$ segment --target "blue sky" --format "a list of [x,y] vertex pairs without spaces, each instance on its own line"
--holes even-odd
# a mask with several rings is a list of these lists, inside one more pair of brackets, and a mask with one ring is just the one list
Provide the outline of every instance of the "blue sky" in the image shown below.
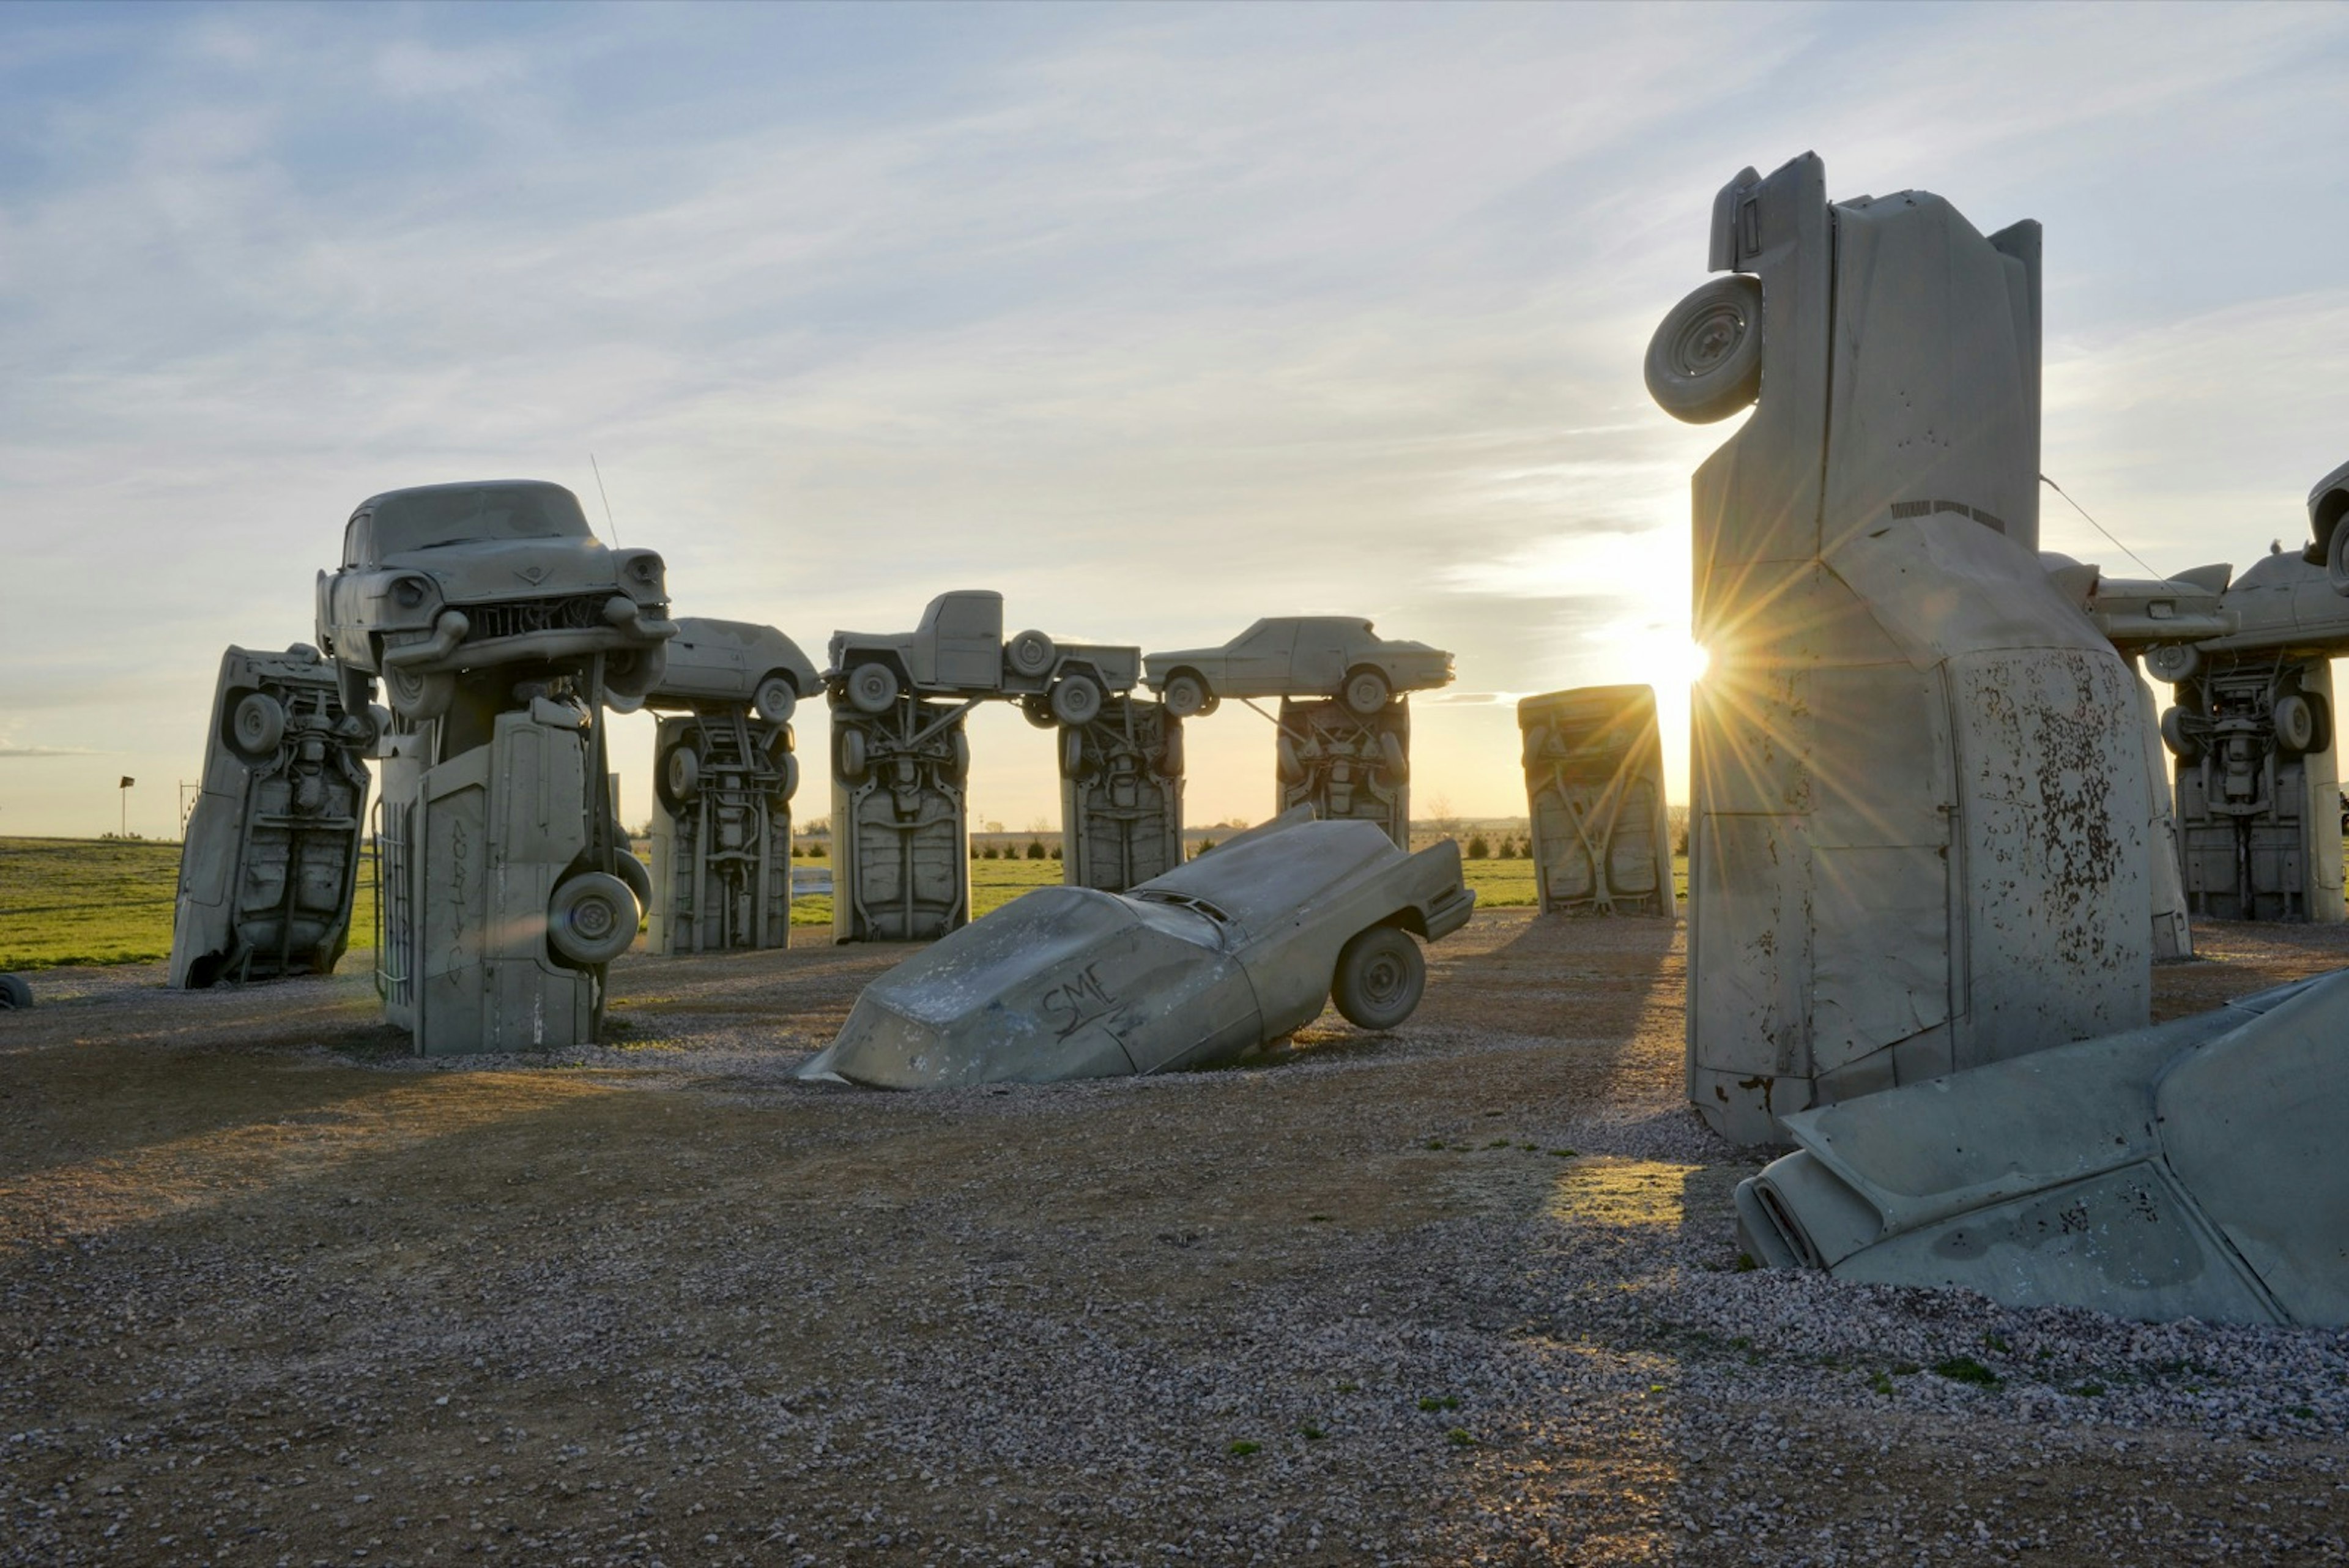
[[[999,587],[1015,624],[1158,648],[1220,640],[1265,613],[1352,611],[1458,652],[1460,688],[1415,716],[1419,807],[1521,813],[1509,698],[1536,690],[1654,676],[1686,634],[1686,474],[1725,431],[1677,426],[1647,401],[1638,366],[1652,326],[1702,276],[1711,194],[1734,170],[1819,151],[1837,197],[1915,186],[1946,194],[1985,232],[2027,215],[2046,224],[2047,471],[2158,566],[2251,557],[2299,531],[2307,486],[2348,455],[2349,13],[2338,7],[1544,7],[14,6],[0,12],[0,522],[17,609],[0,622],[0,833],[97,832],[115,823],[114,777],[134,774],[133,827],[169,831],[174,780],[194,778],[219,649],[308,639],[314,583],[354,502],[388,486],[493,474],[551,477],[593,499],[595,453],[622,539],[663,550],[680,611],[771,621],[817,653],[833,628],[902,628],[943,588]],[[1262,817],[1273,786],[1264,726],[1229,706],[1191,736],[1193,820]],[[976,815],[1018,826],[1058,812],[1048,746],[1013,715],[977,724]],[[2048,546],[2127,566],[2059,504],[2045,513]],[[631,816],[642,810],[649,738],[622,736]]]

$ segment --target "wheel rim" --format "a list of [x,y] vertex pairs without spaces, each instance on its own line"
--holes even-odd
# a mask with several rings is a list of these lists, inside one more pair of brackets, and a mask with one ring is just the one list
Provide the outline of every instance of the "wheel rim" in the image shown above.
[[577,902],[569,912],[569,923],[574,932],[587,943],[599,944],[616,929],[618,922],[617,911],[609,901],[599,898],[588,898]]
[[1408,968],[1399,954],[1389,950],[1375,954],[1363,970],[1361,990],[1364,1000],[1375,1008],[1382,1010],[1395,1005],[1408,990]]
[[1684,323],[1668,345],[1667,362],[1675,373],[1690,379],[1702,379],[1716,370],[1733,354],[1749,328],[1744,311],[1727,300],[1716,302]]

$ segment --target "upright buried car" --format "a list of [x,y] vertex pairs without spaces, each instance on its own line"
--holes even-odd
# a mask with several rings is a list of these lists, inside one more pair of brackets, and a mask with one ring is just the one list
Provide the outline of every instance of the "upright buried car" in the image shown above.
[[865,987],[838,1038],[798,1075],[898,1089],[1146,1074],[1220,1064],[1311,1022],[1332,994],[1346,1017],[1366,1029],[1394,1028],[1414,1011],[1424,986],[1424,964],[1414,939],[1439,940],[1467,921],[1475,894],[1463,886],[1457,845],[1448,840],[1409,856],[1367,822],[1316,822],[1302,809],[1234,837],[1212,854],[1117,895],[1073,886],[1042,888],[936,943]]
[[523,664],[574,674],[602,654],[606,690],[625,699],[642,696],[661,679],[663,644],[677,629],[667,618],[664,564],[654,550],[609,550],[594,535],[574,496],[562,486],[537,481],[499,481],[417,487],[383,493],[362,503],[347,522],[340,568],[317,576],[318,645],[338,666],[347,710],[362,706],[367,677],[381,676],[392,711],[412,722],[437,718],[449,710],[460,671]]
[[1177,719],[1212,711],[1223,697],[1338,696],[1357,715],[1366,717],[1382,711],[1398,692],[1444,686],[1454,679],[1453,655],[1421,642],[1380,639],[1371,621],[1342,616],[1262,618],[1223,647],[1151,654],[1144,659],[1144,680]]

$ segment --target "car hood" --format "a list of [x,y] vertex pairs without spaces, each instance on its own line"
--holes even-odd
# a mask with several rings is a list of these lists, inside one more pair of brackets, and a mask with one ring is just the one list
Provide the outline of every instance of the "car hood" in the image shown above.
[[1256,1010],[1245,974],[1226,951],[1219,923],[1193,909],[1142,902],[1078,887],[1041,888],[934,944],[867,985],[834,1042],[799,1070],[798,1076],[895,1088],[949,1087],[1148,1073],[1209,1061],[1227,1040],[1254,1041]]
[[593,591],[618,591],[612,552],[595,539],[541,538],[537,539],[471,541],[387,556],[384,568],[417,571],[431,576],[439,585],[444,600],[456,603],[554,597]]

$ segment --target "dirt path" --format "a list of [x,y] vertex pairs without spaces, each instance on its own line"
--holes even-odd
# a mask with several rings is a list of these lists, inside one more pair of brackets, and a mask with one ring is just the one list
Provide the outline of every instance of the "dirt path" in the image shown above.
[[[0,1562],[1366,1563],[2340,1560],[2349,1504],[2349,1335],[2142,1325],[1736,1270],[1727,1190],[1755,1164],[1713,1141],[1679,1105],[1682,948],[1663,922],[1567,923],[1502,911],[1433,950],[1428,1003],[1397,1033],[1368,1037],[1330,1015],[1263,1065],[1168,1079],[913,1096],[803,1087],[785,1077],[895,952],[830,949],[617,967],[615,1047],[543,1063],[434,1067],[406,1059],[358,979],[191,996],[161,992],[156,970],[55,972],[36,1012],[0,1016]],[[2158,971],[2166,1012],[2349,962],[2349,933],[2240,927],[2201,934],[2216,961]],[[2000,1380],[1987,1387],[1920,1370],[1962,1354]]]

